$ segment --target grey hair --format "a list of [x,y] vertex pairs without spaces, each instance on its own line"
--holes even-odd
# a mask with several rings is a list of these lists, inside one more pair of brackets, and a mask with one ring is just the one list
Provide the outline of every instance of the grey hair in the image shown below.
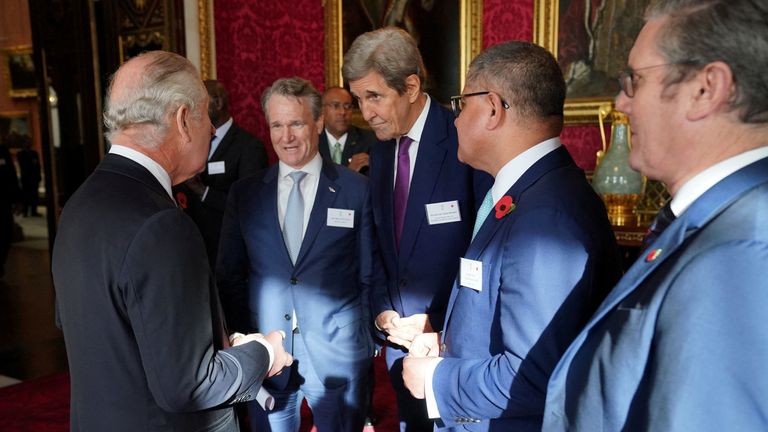
[[[136,58],[146,59],[147,63],[139,77],[134,81],[127,84],[128,88],[123,87],[115,94],[114,84],[121,68],[111,77],[104,110],[103,119],[107,131],[105,136],[111,141],[117,135],[129,128],[133,128],[137,131],[136,144],[149,148],[153,148],[160,144],[172,121],[173,114],[182,106],[187,106],[193,118],[199,119],[202,114],[198,107],[203,104],[208,96],[196,69],[186,58],[174,53],[162,51],[152,51],[141,54]],[[120,85],[127,85],[124,80]]]
[[668,18],[657,38],[657,47],[664,58],[674,66],[665,78],[665,85],[670,86],[684,81],[711,62],[720,61],[728,65],[732,71],[735,87],[735,92],[730,104],[730,110],[738,110],[740,120],[745,123],[763,124],[768,122],[768,79],[764,73],[768,68],[768,5],[765,1],[743,0],[662,0],[651,4],[646,12],[645,20]]
[[408,33],[401,29],[394,27],[386,27],[362,34],[353,43],[345,55],[342,70],[342,74],[345,80],[350,81],[358,80],[372,71],[378,73],[382,77],[389,87],[395,90],[401,95],[406,92],[406,77],[415,74],[420,79],[422,90],[426,78],[423,60],[416,43]]
[[262,108],[269,122],[267,107],[270,98],[275,94],[287,97],[306,98],[309,102],[312,115],[314,120],[319,119],[322,109],[322,98],[320,94],[308,80],[298,77],[292,77],[290,78],[281,78],[277,80],[263,92],[261,100]]
[[496,91],[523,118],[546,120],[554,116],[562,123],[563,110],[566,88],[561,69],[553,56],[545,49],[532,43],[521,41],[508,41],[488,48],[475,58],[470,65],[467,77],[467,83],[492,86],[488,90]]

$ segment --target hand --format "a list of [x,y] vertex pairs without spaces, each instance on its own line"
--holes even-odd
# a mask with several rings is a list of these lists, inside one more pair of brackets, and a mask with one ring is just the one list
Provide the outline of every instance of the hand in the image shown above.
[[429,368],[433,367],[432,363],[439,362],[440,358],[418,358],[407,356],[403,359],[403,370],[402,375],[405,386],[416,399],[425,399],[425,376],[428,369]]
[[378,329],[386,333],[388,333],[390,329],[394,327],[394,325],[392,322],[394,319],[399,318],[399,314],[395,311],[391,310],[387,310],[382,312],[376,317],[375,324]]
[[349,159],[348,168],[357,172],[360,172],[361,169],[369,165],[369,155],[365,153],[356,153]]
[[402,346],[409,349],[412,341],[416,336],[426,332],[431,332],[433,331],[427,314],[416,314],[403,318],[396,318],[392,320],[392,327],[388,332],[387,340],[391,342]]
[[272,367],[266,376],[271,377],[282,373],[283,369],[292,365],[293,359],[291,355],[284,350],[283,343],[286,334],[282,331],[274,331],[263,337],[272,345],[274,353],[274,359]]
[[435,332],[431,332],[429,333],[424,333],[416,336],[411,343],[409,349],[409,357],[415,357],[419,358],[424,357],[438,357],[440,350],[440,334]]

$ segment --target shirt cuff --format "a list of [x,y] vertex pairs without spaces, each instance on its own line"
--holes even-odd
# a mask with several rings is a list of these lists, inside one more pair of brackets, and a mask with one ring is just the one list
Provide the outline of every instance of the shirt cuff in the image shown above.
[[430,419],[440,418],[440,415],[434,393],[433,384],[433,378],[434,372],[439,362],[443,360],[443,358],[436,358],[434,362],[430,362],[427,368],[425,378],[425,396],[427,407],[427,412]]
[[262,344],[267,350],[269,355],[269,364],[267,370],[268,371],[272,369],[273,364],[275,355],[274,356],[274,351],[270,343],[265,339],[256,339],[255,341]]

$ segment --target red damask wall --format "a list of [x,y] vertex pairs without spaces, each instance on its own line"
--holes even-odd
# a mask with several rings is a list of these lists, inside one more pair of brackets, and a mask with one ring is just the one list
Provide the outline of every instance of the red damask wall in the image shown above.
[[[267,0],[215,0],[217,76],[229,89],[233,115],[236,122],[255,134],[266,143],[271,161],[275,160],[259,99],[262,91],[278,77],[297,75],[309,79],[321,92],[324,87],[324,71],[323,8],[321,0],[296,0],[289,2],[278,2]],[[484,0],[483,21],[483,47],[511,39],[532,40],[533,12],[533,0]],[[595,153],[600,146],[599,128],[592,126],[566,127],[562,135],[563,141],[579,165],[586,169],[594,169]]]

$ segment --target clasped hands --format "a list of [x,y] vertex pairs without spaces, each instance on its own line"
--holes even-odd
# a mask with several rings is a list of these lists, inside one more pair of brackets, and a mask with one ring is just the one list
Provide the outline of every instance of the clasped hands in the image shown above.
[[265,336],[260,333],[253,333],[245,335],[239,333],[235,333],[230,336],[230,343],[233,347],[257,340],[265,341],[270,344],[273,350],[274,357],[272,365],[266,376],[271,377],[280,374],[284,368],[292,365],[293,359],[291,355],[284,350],[283,343],[286,334],[282,331],[272,331]]

